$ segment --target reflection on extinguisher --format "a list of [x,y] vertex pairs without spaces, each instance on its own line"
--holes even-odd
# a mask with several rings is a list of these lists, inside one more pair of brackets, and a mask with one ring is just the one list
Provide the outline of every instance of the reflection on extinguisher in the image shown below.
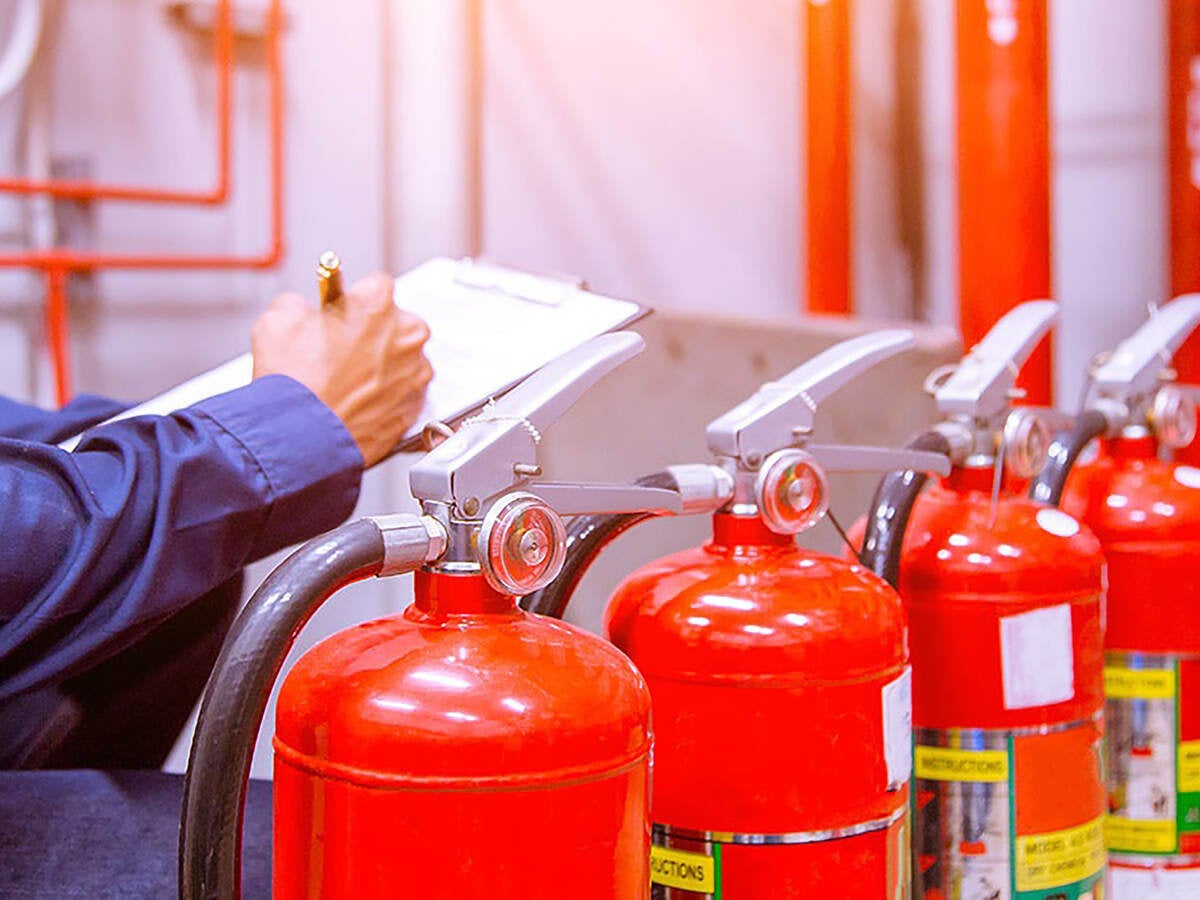
[[[963,784],[961,789],[963,793],[961,837],[958,850],[965,856],[981,856],[987,852],[984,836],[991,805],[991,787],[990,783],[977,782]],[[963,732],[962,750],[986,750],[982,732]]]
[[1149,757],[1153,755],[1151,737],[1148,726],[1149,706],[1148,701],[1141,699],[1130,700],[1131,728],[1131,755],[1139,757]]

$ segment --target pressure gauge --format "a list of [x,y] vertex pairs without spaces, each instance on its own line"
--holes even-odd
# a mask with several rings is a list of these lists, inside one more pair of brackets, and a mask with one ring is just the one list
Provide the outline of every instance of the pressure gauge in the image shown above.
[[824,471],[811,455],[801,450],[788,449],[772,453],[761,465],[755,484],[758,507],[763,520],[770,530],[779,534],[797,534],[810,528],[818,522],[828,509],[828,483]]
[[1191,444],[1196,435],[1197,427],[1197,414],[1195,402],[1187,390],[1175,385],[1165,385],[1158,390],[1154,397],[1149,415],[1150,422],[1160,442],[1170,448],[1180,448]]
[[489,583],[499,591],[520,597],[541,589],[551,582],[562,569],[566,552],[566,529],[561,517],[538,497],[525,493],[513,493],[501,498],[492,505],[482,521],[479,543],[481,569]]
[[1033,410],[1020,408],[1012,411],[1006,419],[1001,440],[1004,444],[1004,462],[1007,469],[1019,479],[1034,479],[1046,465],[1051,436],[1050,430],[1044,419]]

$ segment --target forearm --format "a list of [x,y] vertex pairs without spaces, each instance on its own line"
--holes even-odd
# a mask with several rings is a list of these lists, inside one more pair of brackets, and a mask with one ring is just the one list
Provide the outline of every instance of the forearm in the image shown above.
[[0,580],[17,586],[0,600],[0,698],[77,673],[123,648],[147,629],[225,580],[248,562],[336,525],[354,509],[363,464],[355,443],[331,411],[299,384],[286,378],[268,378],[168,417],[144,417],[101,427],[89,433],[74,453],[19,441],[0,441],[0,530],[9,538],[0,549]]
[[125,410],[128,404],[95,395],[81,394],[60,410],[48,410],[0,397],[0,437],[48,443],[58,443]]

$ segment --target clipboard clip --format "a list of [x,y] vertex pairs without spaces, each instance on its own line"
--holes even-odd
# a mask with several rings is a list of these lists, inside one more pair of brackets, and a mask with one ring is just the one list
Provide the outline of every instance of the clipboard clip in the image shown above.
[[586,282],[579,277],[537,273],[513,268],[470,257],[461,259],[454,280],[456,284],[472,289],[497,293],[513,298],[550,307],[557,307],[572,293],[586,289]]

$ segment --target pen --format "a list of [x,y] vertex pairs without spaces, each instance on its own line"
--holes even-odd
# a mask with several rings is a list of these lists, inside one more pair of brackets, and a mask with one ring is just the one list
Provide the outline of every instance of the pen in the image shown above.
[[337,254],[332,251],[326,251],[320,256],[317,267],[318,285],[321,308],[325,309],[339,302],[343,295],[343,288],[341,268],[341,261]]

